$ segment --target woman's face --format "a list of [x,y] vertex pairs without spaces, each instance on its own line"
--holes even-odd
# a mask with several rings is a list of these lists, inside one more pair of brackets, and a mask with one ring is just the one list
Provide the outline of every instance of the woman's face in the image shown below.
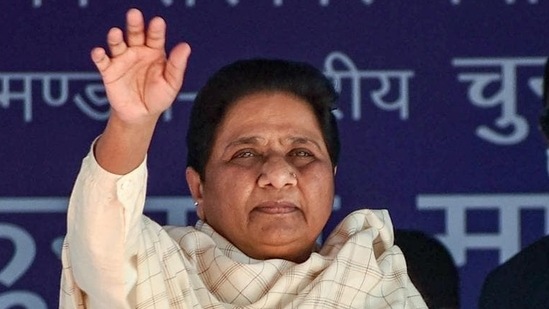
[[281,258],[298,262],[306,260],[313,249],[315,242],[331,213],[334,193],[334,170],[319,125],[309,104],[294,96],[283,92],[251,94],[237,101],[228,111],[217,132],[210,157],[205,169],[205,181],[201,181],[197,173],[191,167],[187,171],[187,180],[194,198],[198,203],[198,216],[247,255],[256,259]]

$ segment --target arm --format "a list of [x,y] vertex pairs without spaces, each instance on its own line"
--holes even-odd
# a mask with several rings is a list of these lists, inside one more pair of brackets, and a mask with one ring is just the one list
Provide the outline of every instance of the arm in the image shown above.
[[139,250],[142,237],[141,232],[142,213],[145,198],[147,172],[144,161],[138,168],[123,176],[113,174],[106,171],[99,166],[91,151],[83,161],[81,169],[76,181],[70,198],[67,216],[67,233],[62,252],[62,262],[63,266],[60,296],[60,308],[134,308],[135,297],[133,293],[137,278],[136,262],[135,257]]
[[152,18],[146,31],[142,13],[136,9],[130,9],[127,14],[127,29],[125,42],[121,29],[113,28],[108,33],[107,40],[110,51],[110,58],[103,48],[92,49],[91,57],[102,77],[111,107],[111,114],[104,132],[96,144],[95,153],[99,165],[111,173],[122,175],[134,170],[144,159],[150,143],[156,123],[162,112],[169,108],[176,97],[183,82],[183,77],[190,52],[189,44],[181,43],[174,47],[167,59],[164,48],[166,27],[164,20],[159,17]]
[[133,9],[128,11],[126,42],[120,29],[112,27],[107,36],[110,55],[102,48],[93,49],[91,56],[102,77],[111,107],[110,117],[103,133],[95,144],[94,150],[84,160],[71,196],[67,217],[67,234],[63,250],[63,267],[60,308],[86,307],[91,308],[134,308],[133,294],[136,281],[135,257],[139,240],[141,216],[145,197],[147,173],[144,160],[159,116],[171,105],[179,91],[190,52],[189,46],[184,43],[177,45],[167,59],[164,50],[166,24],[158,17],[152,19],[146,31],[141,11]]

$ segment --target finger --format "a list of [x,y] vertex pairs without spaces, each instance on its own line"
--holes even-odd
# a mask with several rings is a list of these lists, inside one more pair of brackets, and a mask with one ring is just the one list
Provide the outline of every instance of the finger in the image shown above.
[[150,21],[147,33],[146,44],[148,46],[155,49],[164,49],[165,41],[166,28],[166,24],[164,20],[160,17],[155,17]]
[[144,21],[143,14],[137,9],[133,8],[127,11],[126,18],[126,23],[127,41],[129,46],[134,46],[143,45],[145,42],[145,38]]
[[175,91],[179,91],[182,85],[187,64],[191,51],[190,46],[186,43],[180,43],[173,48],[166,63],[166,67],[164,71],[164,77],[166,81]]
[[110,64],[110,60],[106,53],[104,49],[99,47],[97,47],[91,50],[91,58],[94,63],[99,71],[101,73],[105,71],[109,66]]
[[116,57],[125,52],[127,48],[127,46],[125,42],[124,42],[122,30],[118,28],[111,28],[107,36],[107,43],[112,57]]

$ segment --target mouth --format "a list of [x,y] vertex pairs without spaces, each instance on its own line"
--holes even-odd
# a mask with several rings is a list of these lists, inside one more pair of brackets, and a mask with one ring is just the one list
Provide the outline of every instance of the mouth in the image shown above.
[[292,203],[282,202],[270,202],[266,203],[263,203],[254,208],[254,212],[255,211],[267,214],[287,214],[292,213],[299,210],[297,206]]

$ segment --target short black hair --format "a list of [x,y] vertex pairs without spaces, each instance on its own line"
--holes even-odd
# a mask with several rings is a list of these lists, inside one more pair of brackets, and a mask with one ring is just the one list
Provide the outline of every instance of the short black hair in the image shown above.
[[395,243],[402,251],[405,257],[409,276],[412,282],[424,299],[429,309],[446,308],[459,308],[459,272],[451,255],[445,246],[437,239],[421,231],[413,230],[397,230],[395,232]]
[[331,81],[320,71],[311,65],[303,62],[275,59],[256,58],[252,59],[240,60],[223,67],[211,76],[196,97],[190,115],[189,125],[187,133],[187,167],[192,167],[205,181],[205,168],[211,153],[218,128],[232,104],[244,97],[253,94],[263,92],[285,92],[294,95],[308,103],[312,108],[323,135],[333,167],[337,165],[340,148],[339,134],[336,120],[332,112],[335,106],[338,96]]

